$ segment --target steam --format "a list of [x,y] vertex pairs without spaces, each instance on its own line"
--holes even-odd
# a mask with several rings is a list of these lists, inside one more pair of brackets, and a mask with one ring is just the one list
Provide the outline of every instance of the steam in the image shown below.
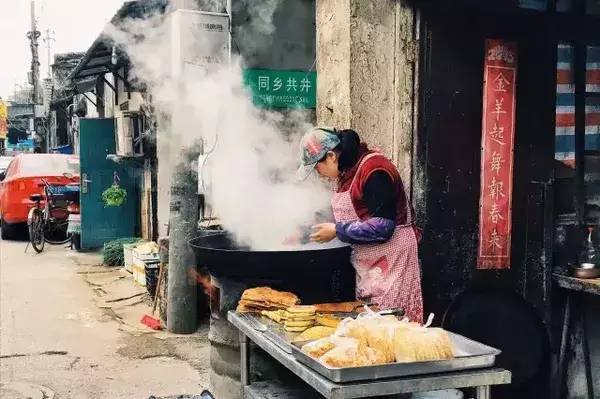
[[[314,212],[327,208],[331,192],[320,181],[314,180],[300,184],[296,180],[295,171],[297,167],[300,136],[312,127],[302,112],[289,112],[285,117],[281,114],[255,108],[242,82],[242,60],[233,56],[230,62],[203,67],[202,58],[215,43],[199,32],[186,32],[182,35],[181,52],[185,57],[182,67],[173,64],[172,28],[170,16],[154,15],[144,19],[130,19],[116,26],[112,25],[105,32],[125,51],[132,62],[132,75],[148,88],[157,117],[159,152],[168,153],[172,165],[181,160],[181,149],[203,142],[208,156],[202,178],[212,183],[207,187],[207,199],[222,225],[236,236],[237,240],[257,249],[278,249],[288,235],[294,234],[300,227],[314,223]],[[270,35],[274,30],[272,20],[278,1],[269,0],[248,12],[255,17],[251,23],[261,25],[262,33]]]

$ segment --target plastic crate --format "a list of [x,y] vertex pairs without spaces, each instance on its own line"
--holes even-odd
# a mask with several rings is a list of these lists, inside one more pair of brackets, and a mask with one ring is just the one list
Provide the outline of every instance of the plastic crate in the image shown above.
[[124,267],[127,272],[132,273],[133,273],[133,251],[135,247],[139,243],[132,243],[130,244],[124,244],[123,246],[124,258]]
[[132,268],[134,281],[142,286],[146,286],[146,265],[155,265],[157,268],[160,261],[158,255],[139,255],[134,249],[133,254],[133,263]]

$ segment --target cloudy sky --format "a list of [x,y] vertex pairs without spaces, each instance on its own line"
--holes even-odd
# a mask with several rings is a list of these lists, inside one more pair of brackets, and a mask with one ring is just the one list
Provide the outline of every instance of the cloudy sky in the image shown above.
[[[45,37],[47,28],[53,30],[55,41],[52,41],[52,52],[56,53],[76,51],[86,51],[106,24],[124,2],[124,0],[36,0],[36,10],[39,29]],[[2,54],[0,68],[0,97],[5,98],[15,90],[15,83],[23,85],[27,80],[27,73],[30,69],[31,54],[26,34],[30,29],[30,0],[0,0],[0,50]],[[42,77],[46,77],[48,61],[46,43],[40,38],[40,52]]]

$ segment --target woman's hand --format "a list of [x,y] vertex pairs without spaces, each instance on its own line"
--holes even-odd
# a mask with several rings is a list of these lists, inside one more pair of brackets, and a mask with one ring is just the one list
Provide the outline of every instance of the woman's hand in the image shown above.
[[322,223],[312,226],[313,232],[310,236],[311,241],[315,242],[322,243],[328,242],[332,240],[336,237],[336,228],[334,223]]

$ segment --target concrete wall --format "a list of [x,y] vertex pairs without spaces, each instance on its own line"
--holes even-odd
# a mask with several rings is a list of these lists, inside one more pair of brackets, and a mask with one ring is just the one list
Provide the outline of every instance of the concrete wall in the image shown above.
[[256,2],[251,0],[232,0],[232,52],[241,56],[244,60],[244,64],[249,68],[260,68],[286,70],[308,70],[314,65],[315,55],[315,0],[288,0]]
[[[316,51],[315,0],[285,0],[256,2],[251,0],[232,0],[232,53],[238,55],[243,59],[244,67],[248,68],[281,70],[316,71]],[[314,109],[301,110],[307,122],[316,123],[316,114]],[[280,128],[286,130],[285,121]],[[285,115],[287,110],[279,109]],[[317,87],[320,82],[317,75]]]
[[317,121],[321,125],[355,129],[370,146],[380,149],[396,163],[406,185],[410,187],[412,170],[414,77],[415,65],[413,31],[413,10],[403,1],[384,0],[375,2],[368,2],[357,0],[317,0],[317,69],[319,78],[317,108]]

